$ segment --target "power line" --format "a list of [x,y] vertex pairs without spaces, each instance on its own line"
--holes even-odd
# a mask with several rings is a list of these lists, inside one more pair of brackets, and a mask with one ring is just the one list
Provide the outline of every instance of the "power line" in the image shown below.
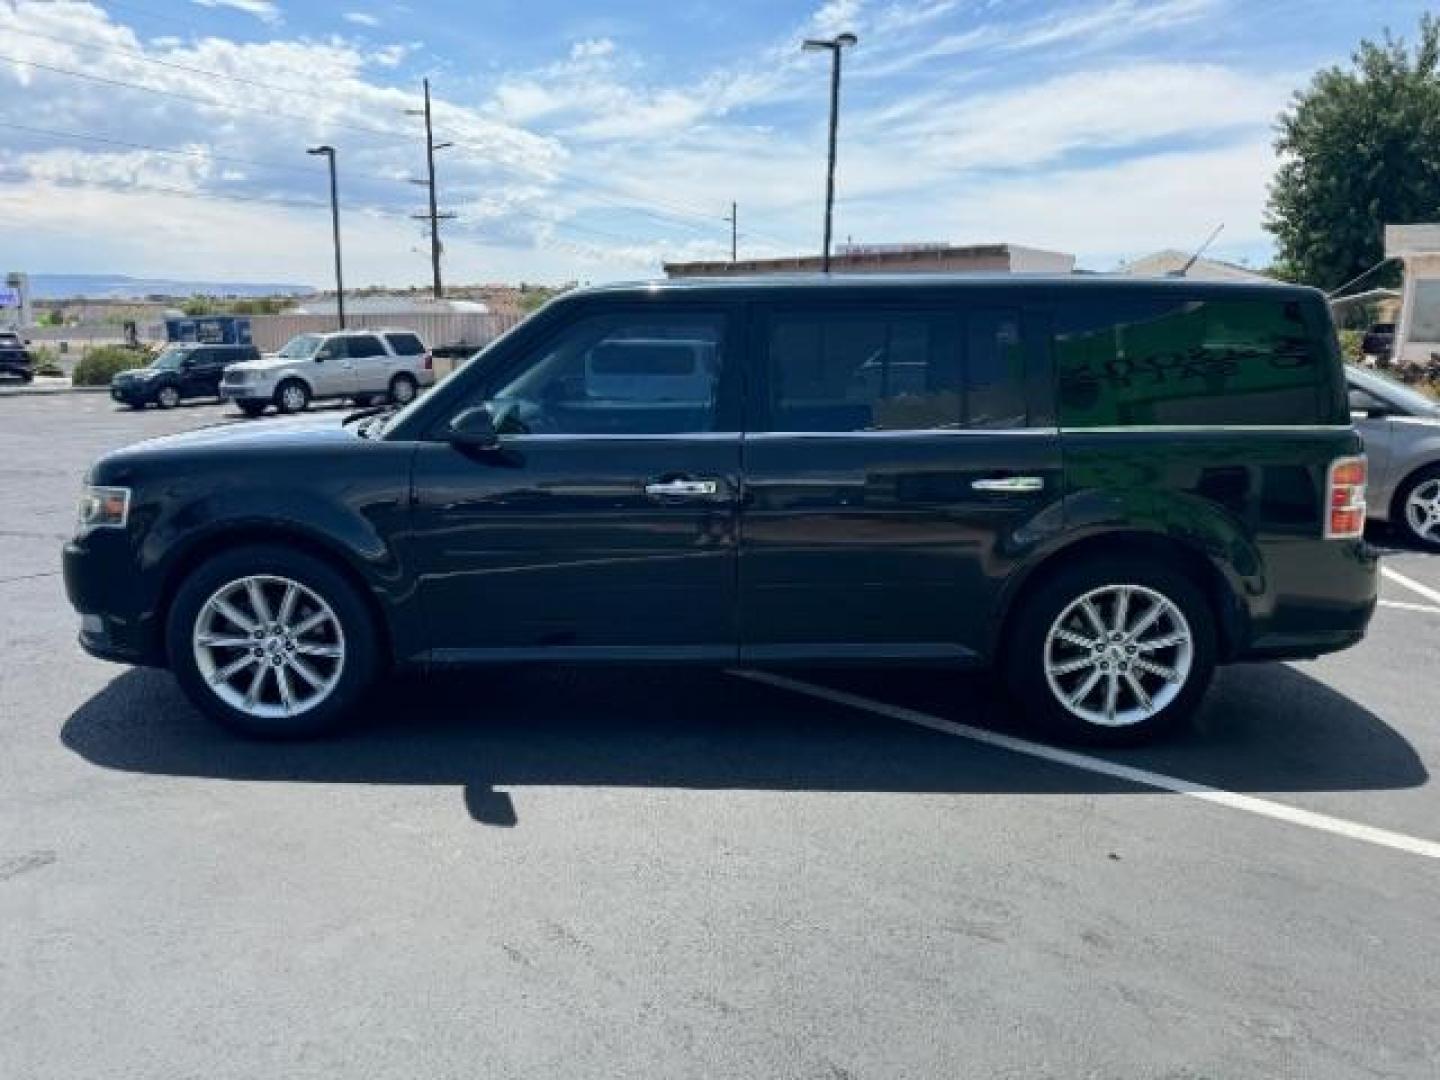
[[157,58],[138,50],[78,41],[63,36],[9,26],[0,27],[0,32],[16,34],[58,42],[73,48],[83,48],[98,52],[131,58],[141,62],[179,71],[233,82],[255,88],[269,90],[289,95],[303,96],[332,105],[341,105],[336,98],[300,87],[279,85]]

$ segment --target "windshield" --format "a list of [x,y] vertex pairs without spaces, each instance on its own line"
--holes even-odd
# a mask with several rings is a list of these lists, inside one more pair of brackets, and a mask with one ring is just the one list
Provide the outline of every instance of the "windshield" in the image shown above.
[[293,338],[282,347],[276,355],[287,358],[297,358],[306,359],[312,357],[324,343],[324,335],[314,334],[302,334]]
[[160,370],[178,370],[182,364],[183,360],[190,355],[193,349],[184,347],[170,346],[162,350],[149,366],[153,369]]
[[1398,380],[1373,370],[1347,365],[1347,377],[1352,384],[1413,415],[1429,417],[1440,417],[1440,403]]

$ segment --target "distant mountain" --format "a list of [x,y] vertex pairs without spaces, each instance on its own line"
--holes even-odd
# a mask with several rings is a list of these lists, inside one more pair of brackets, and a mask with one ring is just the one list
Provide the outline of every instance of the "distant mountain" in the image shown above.
[[143,298],[147,296],[188,297],[196,294],[220,297],[250,297],[276,295],[306,295],[316,292],[314,286],[294,284],[226,282],[138,278],[111,274],[32,274],[29,279],[32,300],[50,300],[75,298],[121,300]]

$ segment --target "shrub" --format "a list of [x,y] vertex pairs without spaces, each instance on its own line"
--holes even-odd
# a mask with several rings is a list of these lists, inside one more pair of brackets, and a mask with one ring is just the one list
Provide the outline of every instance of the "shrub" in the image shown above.
[[1353,329],[1340,329],[1339,333],[1342,355],[1346,361],[1358,363],[1363,361],[1362,348],[1364,335],[1364,331]]
[[58,355],[54,349],[43,347],[32,347],[28,350],[33,359],[34,369],[34,374],[41,376],[60,376],[65,373],[58,362]]
[[129,348],[121,346],[99,346],[88,351],[76,365],[72,377],[73,384],[77,386],[107,386],[117,372],[147,364],[153,356],[146,350]]

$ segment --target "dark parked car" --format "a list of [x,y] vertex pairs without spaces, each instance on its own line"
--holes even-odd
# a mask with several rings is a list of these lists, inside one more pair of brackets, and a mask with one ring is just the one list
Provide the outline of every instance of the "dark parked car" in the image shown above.
[[235,364],[258,360],[260,355],[256,347],[249,345],[219,345],[188,343],[175,343],[166,346],[149,365],[116,373],[111,382],[111,397],[138,410],[152,403],[161,408],[172,408],[188,398],[218,398],[221,379],[225,371]]
[[1195,709],[1218,662],[1316,656],[1360,641],[1376,603],[1377,558],[1363,540],[1366,464],[1349,412],[1337,338],[1322,294],[1298,287],[1134,280],[901,276],[670,282],[580,290],[550,304],[426,396],[397,411],[204,430],[148,442],[101,458],[87,477],[77,534],[64,551],[66,583],[89,652],[124,662],[170,666],[199,708],[241,731],[281,736],[330,728],[354,712],[372,681],[393,665],[656,661],[726,664],[915,663],[997,667],[1031,715],[1065,737],[1134,742],[1175,726]]
[[27,348],[28,342],[21,338],[19,334],[7,331],[0,331],[0,376],[8,376],[17,378],[26,383],[32,381],[34,374],[33,358]]
[[1379,323],[1371,326],[1362,339],[1362,355],[1382,365],[1388,365],[1392,357],[1395,337],[1395,323]]

